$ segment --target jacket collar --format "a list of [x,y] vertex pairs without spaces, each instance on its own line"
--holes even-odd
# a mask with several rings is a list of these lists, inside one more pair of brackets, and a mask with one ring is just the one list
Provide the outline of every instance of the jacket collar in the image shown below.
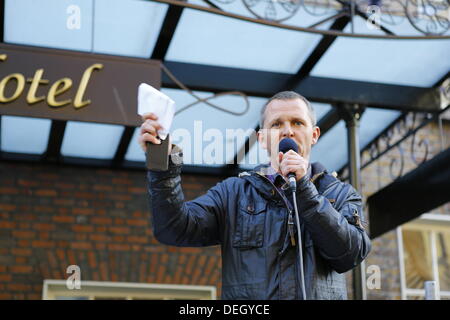
[[[275,195],[273,185],[270,180],[265,176],[268,174],[275,174],[274,169],[268,164],[263,164],[256,167],[250,172],[243,172],[239,174],[239,177],[246,179],[251,184],[267,199],[272,199]],[[314,181],[314,180],[323,175],[327,174],[327,171],[323,165],[318,162],[313,162],[315,163],[311,163],[311,174],[310,180]]]

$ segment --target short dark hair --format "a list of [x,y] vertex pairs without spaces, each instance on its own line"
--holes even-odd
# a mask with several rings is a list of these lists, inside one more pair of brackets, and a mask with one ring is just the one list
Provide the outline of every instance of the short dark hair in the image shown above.
[[306,105],[308,109],[308,113],[311,120],[312,126],[316,126],[316,118],[314,110],[312,106],[308,100],[303,96],[293,91],[283,91],[276,94],[269,99],[262,108],[261,110],[260,119],[260,128],[262,129],[264,126],[265,116],[265,112],[269,103],[274,100],[288,100],[299,99],[303,101]]

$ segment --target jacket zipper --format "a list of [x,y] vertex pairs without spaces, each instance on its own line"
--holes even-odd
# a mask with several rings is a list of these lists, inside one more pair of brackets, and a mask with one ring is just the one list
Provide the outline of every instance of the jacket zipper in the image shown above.
[[287,228],[289,233],[291,242],[291,245],[294,246],[296,245],[294,230],[293,213],[293,212],[290,208],[286,200],[276,187],[268,178],[258,173],[257,174],[269,182],[280,196],[284,203],[287,209],[289,214],[288,217],[287,227],[286,226],[285,229]]
[[[296,245],[295,241],[294,228],[293,217],[292,215],[293,213],[288,204],[286,200],[273,183],[266,177],[258,173],[257,174],[267,180],[273,187],[280,196],[282,199],[289,213],[287,226],[285,225],[285,231],[287,227],[290,236],[291,243],[292,247]],[[295,265],[294,265],[296,277],[295,276],[296,288],[296,296],[298,296],[298,294],[300,286],[300,281],[298,277],[298,268],[297,264],[299,263],[297,255],[296,256],[295,261]],[[302,248],[299,249],[302,250]],[[284,248],[284,243],[283,246]]]

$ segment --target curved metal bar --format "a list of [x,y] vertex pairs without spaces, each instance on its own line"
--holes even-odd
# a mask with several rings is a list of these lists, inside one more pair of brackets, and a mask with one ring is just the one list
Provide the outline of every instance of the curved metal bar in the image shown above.
[[248,17],[215,9],[176,0],[146,0],[149,1],[171,5],[179,6],[191,9],[215,14],[253,23],[295,31],[324,35],[340,37],[360,38],[377,39],[406,40],[423,40],[450,39],[450,36],[438,35],[412,36],[383,35],[367,34],[354,34],[331,30],[325,30],[313,29],[283,24],[277,22],[271,21]]
[[389,167],[389,173],[392,180],[394,181],[401,177],[403,175],[404,165],[404,154],[403,149],[400,144],[396,146],[399,151],[400,155],[400,167],[399,171],[396,175],[394,174],[393,173],[393,169],[394,165],[398,162],[397,158],[392,158]]
[[[410,149],[411,147],[411,158],[412,160],[417,166],[423,163],[428,159],[429,149],[429,144],[427,139],[420,139],[418,143],[416,144],[416,138],[417,132],[415,132],[412,136],[411,144]],[[419,148],[424,145],[425,150],[425,154],[422,160],[417,160],[416,155],[416,150],[417,152],[416,146]]]
[[[191,90],[186,86],[171,73],[163,63],[161,65],[162,70],[167,74],[169,78],[177,84],[180,88],[184,90],[196,99],[196,101],[187,105],[180,109],[175,112],[175,116],[176,115],[197,104],[202,102],[212,107],[221,111],[235,115],[242,115],[248,112],[250,105],[248,97],[245,93],[238,91],[231,91],[218,93],[206,98],[202,98],[197,95]],[[227,95],[239,95],[243,97],[245,101],[246,105],[244,110],[240,112],[236,112],[228,110],[210,102],[207,101],[220,96],[224,96]]]

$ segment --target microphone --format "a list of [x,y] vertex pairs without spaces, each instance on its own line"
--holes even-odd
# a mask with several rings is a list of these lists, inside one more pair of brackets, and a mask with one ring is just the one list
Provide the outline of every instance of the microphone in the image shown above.
[[[290,138],[285,138],[280,141],[279,146],[279,151],[283,153],[285,153],[289,151],[289,150],[293,150],[294,152],[298,153],[298,146],[294,140]],[[292,191],[295,192],[296,188],[296,177],[295,173],[292,172],[288,174],[289,184]]]
[[[300,223],[297,205],[296,194],[296,177],[295,173],[289,173],[288,175],[290,188],[292,192],[292,196],[295,214],[296,223],[298,238],[298,244],[297,248],[298,252],[300,269],[299,267],[300,276],[302,295],[303,300],[307,299],[306,295],[304,271],[303,267],[303,263],[302,240]],[[298,152],[298,146],[294,140],[290,138],[285,138],[280,141],[279,146],[279,151],[285,153],[291,150]],[[289,219],[288,224],[289,226]]]

